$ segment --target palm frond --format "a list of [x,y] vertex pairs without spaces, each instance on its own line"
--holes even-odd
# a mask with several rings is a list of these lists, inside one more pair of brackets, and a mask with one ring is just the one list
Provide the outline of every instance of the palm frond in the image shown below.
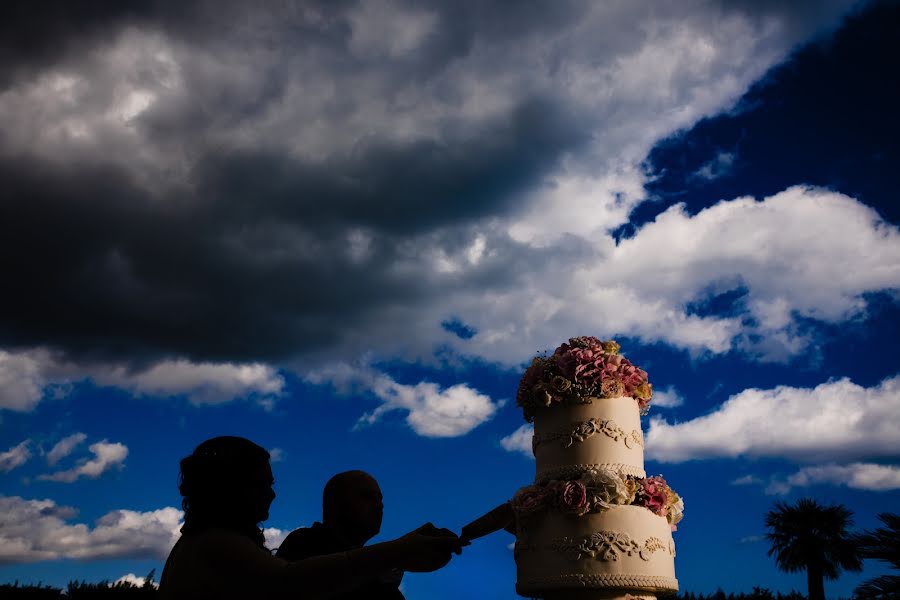
[[864,558],[887,562],[895,568],[900,570],[900,514],[882,513],[877,516],[884,526],[852,537],[859,550],[860,555]]
[[866,581],[854,590],[854,598],[861,600],[892,600],[900,598],[900,576],[889,575],[885,575]]

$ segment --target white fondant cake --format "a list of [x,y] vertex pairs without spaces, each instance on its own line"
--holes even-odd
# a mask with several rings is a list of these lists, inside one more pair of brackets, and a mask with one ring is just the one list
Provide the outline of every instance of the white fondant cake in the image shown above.
[[536,520],[519,533],[516,545],[516,556],[518,572],[517,593],[526,596],[544,596],[564,588],[613,588],[656,593],[677,591],[678,586],[674,571],[674,542],[666,519],[638,506],[616,506],[606,511],[577,517],[553,511]]
[[533,448],[536,461],[536,483],[521,489],[511,501],[516,517],[517,592],[523,596],[566,599],[595,598],[655,598],[656,594],[677,592],[678,586],[674,570],[675,547],[671,532],[683,513],[683,502],[661,477],[645,476],[640,412],[647,407],[652,392],[645,373],[618,355],[618,344],[590,338],[573,338],[548,358],[537,357],[522,379],[517,399],[528,420],[534,420]]
[[630,397],[612,398],[586,398],[583,404],[573,404],[565,406],[539,407],[534,420],[534,435],[532,444],[536,461],[536,481],[576,478],[591,468],[603,467],[612,468],[622,474],[645,478],[643,451],[643,440],[637,403]]

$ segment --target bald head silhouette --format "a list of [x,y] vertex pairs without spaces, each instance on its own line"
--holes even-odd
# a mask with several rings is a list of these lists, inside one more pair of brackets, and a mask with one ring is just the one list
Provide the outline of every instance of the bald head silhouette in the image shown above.
[[383,497],[377,481],[368,473],[358,470],[353,470],[340,473],[334,476],[326,483],[323,493],[323,524],[338,532],[341,537],[355,546],[362,546],[380,531],[383,514]]

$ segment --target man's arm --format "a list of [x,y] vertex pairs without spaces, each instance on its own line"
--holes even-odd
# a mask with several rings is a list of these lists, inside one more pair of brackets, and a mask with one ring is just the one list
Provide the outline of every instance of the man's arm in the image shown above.
[[235,597],[242,597],[249,590],[261,597],[280,598],[292,598],[300,596],[310,599],[325,598],[351,590],[394,568],[409,571],[432,571],[442,567],[450,560],[452,553],[460,548],[461,542],[453,535],[428,535],[434,527],[416,530],[398,539],[335,554],[315,556],[292,563],[273,556],[247,538],[225,531],[206,532],[193,552],[201,556],[209,571],[233,578]]

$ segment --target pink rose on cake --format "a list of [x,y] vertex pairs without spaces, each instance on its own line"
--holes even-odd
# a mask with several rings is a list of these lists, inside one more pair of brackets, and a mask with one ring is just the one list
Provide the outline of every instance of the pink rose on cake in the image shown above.
[[578,383],[593,385],[599,378],[602,372],[604,351],[601,340],[590,336],[584,336],[570,339],[568,343],[561,344],[556,350],[553,355],[557,369],[567,378]]
[[602,380],[604,372],[604,355],[600,352],[595,352],[591,350],[580,350],[581,356],[581,363],[576,369],[576,377],[584,384],[589,387],[595,385]]
[[642,483],[642,489],[640,493],[641,504],[659,516],[666,516],[669,487],[661,476],[645,478]]
[[626,359],[616,356],[617,362],[615,376],[623,383],[627,395],[633,396],[637,387],[646,382],[647,378],[646,373],[632,364]]
[[581,482],[577,481],[568,481],[559,487],[560,493],[558,502],[561,509],[564,512],[577,515],[583,515],[587,513],[589,509],[587,497],[587,491],[585,487]]
[[622,364],[626,359],[619,355],[609,355],[604,362],[603,370],[605,375],[610,377],[617,378],[618,373]]
[[576,374],[579,364],[579,359],[576,353],[577,349],[570,348],[566,343],[559,347],[554,355],[556,366],[563,376],[571,380],[577,380]]

